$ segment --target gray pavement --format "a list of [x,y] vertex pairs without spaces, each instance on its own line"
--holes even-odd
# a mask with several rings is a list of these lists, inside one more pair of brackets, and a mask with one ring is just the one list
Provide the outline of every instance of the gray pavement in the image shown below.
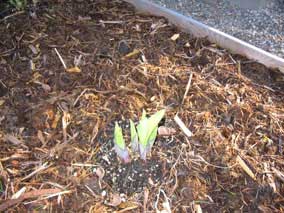
[[267,51],[284,58],[284,0],[149,0],[166,7],[180,12],[185,15],[190,16],[197,20],[250,43]]

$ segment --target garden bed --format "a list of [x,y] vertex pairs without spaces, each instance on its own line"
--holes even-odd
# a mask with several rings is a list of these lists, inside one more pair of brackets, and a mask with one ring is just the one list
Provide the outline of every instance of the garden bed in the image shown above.
[[[201,209],[205,212],[228,211],[283,211],[284,201],[283,174],[284,83],[282,74],[220,48],[204,39],[197,39],[180,31],[162,18],[136,14],[132,6],[120,1],[51,1],[36,11],[36,16],[25,13],[13,16],[0,23],[0,70],[0,133],[1,211],[8,209],[15,212],[31,210],[109,212],[115,211],[122,212],[164,211],[185,212]],[[160,109],[166,109],[166,117],[159,125],[176,130],[176,134],[159,135],[146,162],[141,160],[135,155],[130,163],[124,164],[118,160],[113,149],[114,122],[119,122],[129,144],[129,119],[139,121],[143,108],[151,115]],[[173,119],[177,115],[194,135],[188,138]]]

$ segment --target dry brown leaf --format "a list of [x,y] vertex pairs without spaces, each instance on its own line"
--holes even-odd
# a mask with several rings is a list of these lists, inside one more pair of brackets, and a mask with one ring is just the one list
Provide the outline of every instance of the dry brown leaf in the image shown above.
[[130,212],[130,210],[131,210],[135,209],[139,207],[140,206],[136,204],[131,206],[130,206],[118,211],[115,212],[117,213]]
[[24,143],[15,137],[16,136],[10,135],[9,134],[5,136],[5,140],[14,144],[15,145],[20,145]]
[[51,91],[51,87],[47,84],[43,83],[41,83],[41,85],[44,90],[44,91],[49,92]]
[[98,169],[97,167],[95,172],[97,176],[98,176],[100,180],[102,180],[105,174],[105,172],[103,168],[102,167],[98,167]]
[[41,130],[38,130],[37,135],[38,138],[42,144],[43,146],[45,144],[45,140],[43,134]]
[[173,128],[164,126],[160,126],[158,129],[158,135],[163,136],[168,136],[176,134],[176,130]]
[[70,68],[66,69],[66,72],[71,73],[81,73],[81,69],[78,67],[77,66]]
[[51,91],[51,87],[49,85],[36,80],[32,81],[37,84],[41,85],[41,87],[45,90],[43,91],[50,92]]
[[237,162],[248,175],[254,180],[256,180],[256,176],[255,175],[252,171],[247,165],[244,160],[241,160],[243,159],[239,156],[238,155],[236,160]]
[[122,202],[120,195],[117,193],[115,193],[111,195],[111,199],[109,203],[107,204],[114,207],[115,207],[119,206]]
[[61,116],[60,113],[57,112],[51,126],[53,129],[56,129]]
[[[129,201],[125,201],[127,202],[122,202],[118,207],[124,210],[126,209],[130,210],[128,209],[134,209],[139,207],[139,204],[135,202]],[[120,210],[119,212],[121,212]]]

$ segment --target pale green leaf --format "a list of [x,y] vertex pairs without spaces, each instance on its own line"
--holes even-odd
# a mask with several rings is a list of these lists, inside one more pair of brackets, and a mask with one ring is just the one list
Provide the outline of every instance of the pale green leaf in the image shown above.
[[157,136],[158,125],[161,120],[164,116],[165,114],[165,110],[160,110],[149,118],[144,117],[139,123],[137,127],[137,131],[139,140],[139,143],[140,155],[142,159],[146,160],[146,156],[148,152],[150,152],[152,146]]
[[165,114],[165,109],[164,109],[162,110],[161,110],[157,112],[153,115],[149,117],[148,121],[150,134],[149,135],[151,134],[153,130],[157,127],[160,121],[161,121]]
[[146,112],[143,108],[141,119],[142,120],[146,118]]
[[117,122],[115,123],[114,138],[114,142],[120,149],[124,150],[126,148],[125,143],[123,136],[121,127],[119,126]]
[[153,130],[148,139],[148,144],[150,150],[153,145],[156,139],[158,130],[158,126],[155,126],[157,127]]
[[141,120],[140,121],[137,127],[137,131],[139,140],[139,143],[144,147],[148,146],[147,145],[148,139],[148,120],[149,119],[145,118]]

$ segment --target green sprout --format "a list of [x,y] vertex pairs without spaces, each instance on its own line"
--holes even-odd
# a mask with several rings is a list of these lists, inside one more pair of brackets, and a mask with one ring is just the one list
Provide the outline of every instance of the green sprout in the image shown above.
[[27,0],[9,0],[9,3],[13,6],[18,10],[23,10],[27,5]]
[[137,127],[137,131],[139,140],[139,146],[140,156],[143,160],[147,161],[146,160],[147,153],[149,153],[156,139],[157,135],[158,125],[160,121],[161,121],[165,114],[165,110],[161,110],[159,111],[150,117],[148,119],[146,116],[142,116],[142,118]]
[[[133,152],[139,152],[142,159],[146,161],[147,154],[151,152],[152,147],[156,139],[158,130],[158,125],[164,116],[166,111],[164,109],[147,118],[145,109],[143,111],[141,119],[136,127],[134,123],[130,118],[130,121],[131,147]],[[122,130],[119,126],[117,122],[115,123],[114,138],[114,147],[117,154],[122,161],[126,163],[130,161],[130,157],[123,137]]]
[[121,127],[119,126],[117,122],[115,123],[114,138],[114,148],[119,158],[125,163],[131,162],[130,161],[130,159],[127,147],[126,148],[125,142],[123,136]]

